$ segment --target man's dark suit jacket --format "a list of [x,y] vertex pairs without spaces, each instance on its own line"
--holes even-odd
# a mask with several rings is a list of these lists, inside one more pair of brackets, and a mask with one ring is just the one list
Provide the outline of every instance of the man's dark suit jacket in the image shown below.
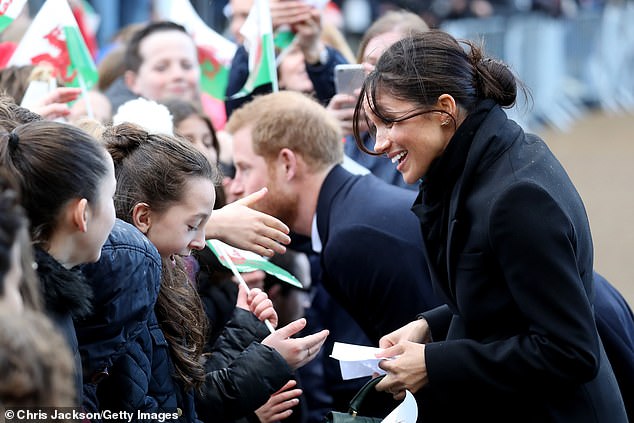
[[441,304],[433,292],[422,246],[422,239],[416,217],[406,212],[415,198],[415,192],[390,185],[372,175],[353,175],[340,166],[335,166],[326,178],[321,188],[316,209],[318,231],[323,247],[321,255],[322,277],[324,285],[333,298],[341,304],[359,324],[376,346],[380,337],[416,319],[417,314]]

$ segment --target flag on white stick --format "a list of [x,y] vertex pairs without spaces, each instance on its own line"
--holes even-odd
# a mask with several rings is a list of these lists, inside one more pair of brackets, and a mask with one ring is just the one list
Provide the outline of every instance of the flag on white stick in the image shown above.
[[287,271],[252,252],[236,248],[215,239],[207,240],[207,245],[225,267],[231,269],[229,259],[240,273],[257,271],[261,270],[276,277],[280,280],[301,289],[302,285],[298,279]]
[[67,0],[47,0],[33,20],[9,61],[8,66],[15,65],[34,65],[46,63],[53,67],[55,71],[55,76],[59,78],[68,86],[80,87],[85,92],[97,83],[98,77],[97,69],[79,29]]
[[0,0],[0,32],[4,31],[18,16],[21,12],[24,6],[27,2],[27,0]]
[[249,76],[243,88],[231,97],[238,98],[248,95],[257,87],[267,84],[271,84],[273,92],[278,92],[278,87],[277,74],[275,58],[275,52],[269,1],[267,0],[255,0],[253,5],[245,22],[240,31],[244,38],[244,44],[249,56]]

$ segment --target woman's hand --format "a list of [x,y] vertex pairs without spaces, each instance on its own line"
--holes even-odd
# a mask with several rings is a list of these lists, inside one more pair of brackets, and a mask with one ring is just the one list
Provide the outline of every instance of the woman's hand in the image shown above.
[[428,383],[428,376],[425,363],[425,345],[408,341],[402,341],[396,345],[386,349],[376,355],[379,358],[389,358],[379,362],[379,367],[387,372],[386,377],[375,386],[378,391],[384,391],[390,393],[396,401],[404,399],[406,389],[413,393],[416,392]]
[[295,380],[289,380],[282,388],[272,395],[266,403],[255,411],[256,414],[260,422],[265,423],[271,423],[288,418],[293,413],[292,408],[296,406],[299,402],[299,398],[302,393],[302,389],[290,389],[297,385]]
[[221,208],[213,212],[205,227],[206,239],[218,239],[238,248],[251,251],[260,255],[270,257],[276,253],[283,254],[286,250],[283,244],[290,244],[289,228],[282,222],[276,218],[251,208],[255,203],[263,198],[267,194],[268,190],[264,188],[256,192]]
[[341,93],[333,96],[327,107],[328,112],[337,120],[344,136],[351,135],[353,132],[353,122],[354,108],[356,104],[357,97],[347,94]]
[[262,341],[262,344],[270,347],[276,350],[285,360],[290,367],[294,370],[303,366],[315,358],[319,352],[329,333],[329,330],[323,330],[314,334],[299,338],[290,338],[294,335],[301,331],[306,325],[306,319],[300,318],[277,330]]
[[66,103],[76,100],[81,93],[81,88],[65,87],[58,87],[42,98],[35,104],[30,109],[44,118],[48,120],[53,120],[62,117],[67,117],[70,113],[70,109]]
[[312,7],[305,2],[300,0],[273,0],[269,3],[273,30],[275,30],[281,26],[286,25],[293,27],[294,25],[311,18],[311,11]]
[[428,325],[426,319],[419,319],[409,323],[402,327],[382,337],[379,341],[379,348],[389,348],[404,341],[409,341],[419,343],[429,342],[430,334]]

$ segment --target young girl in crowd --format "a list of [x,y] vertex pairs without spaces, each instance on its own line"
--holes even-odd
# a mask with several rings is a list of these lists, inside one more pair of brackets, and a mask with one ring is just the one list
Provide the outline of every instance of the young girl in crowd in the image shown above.
[[[162,409],[179,408],[188,422],[197,418],[193,406],[194,393],[199,392],[199,412],[207,419],[241,416],[261,405],[289,379],[291,369],[299,367],[315,357],[328,332],[295,339],[288,338],[303,328],[305,322],[301,320],[277,331],[259,343],[251,341],[264,338],[267,329],[250,314],[242,309],[241,321],[236,323],[211,353],[204,368],[202,358],[206,324],[200,300],[182,265],[182,257],[204,247],[206,223],[212,211],[215,199],[214,186],[217,176],[208,160],[188,143],[167,136],[150,134],[136,125],[124,124],[107,129],[102,138],[114,160],[118,182],[115,200],[117,215],[137,228],[157,249],[162,261],[162,278],[155,310],[160,332],[153,331],[153,343],[169,348],[168,363],[152,370],[150,386],[160,381],[172,387],[173,400],[158,402]],[[254,307],[259,318],[276,322],[276,315],[263,293],[253,289],[248,297],[242,292],[239,301],[244,308]],[[114,390],[119,388],[109,376],[105,381]],[[261,384],[254,384],[252,380],[261,380]]]
[[31,224],[31,237],[35,247],[35,253],[46,312],[63,333],[75,359],[77,396],[80,401],[82,375],[76,335],[72,318],[81,318],[89,314],[91,309],[91,291],[77,266],[84,263],[93,262],[99,259],[102,246],[115,221],[113,198],[116,185],[112,161],[103,147],[96,140],[77,128],[64,124],[45,121],[35,121],[17,127],[3,136],[0,145],[0,162],[17,182],[22,196],[22,203]]
[[[74,381],[73,361],[65,341],[46,316],[38,312],[39,306],[37,290],[34,296],[23,297],[24,288],[36,282],[28,233],[27,221],[24,211],[19,204],[17,191],[7,176],[2,168],[0,174],[0,403],[4,408],[12,407],[19,408],[48,406],[53,407],[74,407],[76,396]],[[28,267],[24,267],[22,256],[29,259]]]
[[[404,38],[387,49],[366,79],[354,114],[357,118],[363,108],[375,138],[374,153],[391,159],[407,184],[420,181],[420,193],[411,210],[419,217],[431,278],[446,305],[421,314],[419,319],[381,338],[379,358],[393,358],[379,363],[388,374],[376,387],[400,400],[407,390],[419,393],[419,411],[425,421],[460,422],[471,420],[531,422],[626,422],[627,418],[617,382],[600,339],[593,314],[593,250],[589,224],[581,198],[561,165],[540,138],[526,133],[516,123],[508,119],[502,108],[514,105],[518,83],[506,64],[484,56],[481,48],[471,43],[465,48],[449,35],[436,30]],[[359,148],[367,151],[356,127],[355,134]]]
[[[211,323],[206,348],[210,348],[221,333],[225,325],[233,317],[237,293],[237,286],[230,273],[216,258],[211,249],[204,249],[195,253],[197,273],[196,278],[198,290],[205,307],[205,311]],[[189,140],[195,148],[205,155],[212,165],[217,165],[220,151],[218,138],[211,121],[190,102],[177,99],[171,99],[164,102],[173,118],[174,131]],[[284,403],[290,408],[296,405],[294,399],[302,393],[299,389],[293,389],[296,385],[296,381],[292,380],[276,395],[272,396],[269,402],[255,412],[260,421],[271,421],[263,416],[272,416],[279,420],[292,413],[279,404]],[[207,233],[211,231],[217,233],[226,220],[221,214],[228,212],[233,213],[241,211],[260,215],[264,220],[273,218],[250,209],[245,211],[240,205],[243,201],[238,201],[235,205],[215,211],[207,225]],[[254,286],[264,289],[266,274],[260,270],[241,274],[243,278],[250,287]],[[216,210],[226,205],[225,187],[225,177],[222,185],[216,185]],[[227,218],[235,222],[242,220],[246,222],[245,215],[232,217],[228,214]],[[273,257],[295,257],[296,253],[288,250],[284,256]],[[304,317],[302,312],[301,316],[283,321],[287,324],[299,317]],[[277,306],[287,306],[278,299]],[[295,298],[291,293],[287,298]]]

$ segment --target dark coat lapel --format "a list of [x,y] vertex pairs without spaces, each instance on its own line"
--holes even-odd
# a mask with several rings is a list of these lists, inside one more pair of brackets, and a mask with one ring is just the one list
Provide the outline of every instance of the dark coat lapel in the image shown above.
[[[490,100],[484,100],[471,116],[476,122],[471,122],[472,128],[468,128],[468,132],[460,135],[473,137],[464,168],[453,189],[449,205],[447,240],[447,271],[450,292],[455,294],[455,277],[454,272],[458,255],[462,251],[463,243],[460,238],[466,236],[466,229],[461,231],[462,225],[470,225],[464,219],[462,212],[465,200],[470,194],[478,174],[486,170],[491,162],[495,160],[512,145],[512,140],[516,139],[521,133],[520,127],[510,121],[500,107],[496,105]],[[502,133],[508,134],[508,136],[500,137],[495,135]]]

